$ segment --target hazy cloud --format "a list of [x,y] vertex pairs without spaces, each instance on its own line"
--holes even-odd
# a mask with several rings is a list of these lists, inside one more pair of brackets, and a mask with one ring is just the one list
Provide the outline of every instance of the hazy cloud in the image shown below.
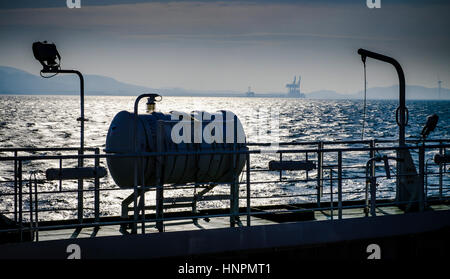
[[[449,5],[446,1],[384,1],[381,9],[373,10],[366,8],[364,0],[346,1],[236,1],[219,2],[205,1],[150,1],[95,1],[82,0],[83,7],[79,9],[67,9],[64,1],[3,1],[0,12],[0,33],[2,40],[0,58],[5,64],[35,71],[37,66],[24,58],[24,51],[29,56],[31,41],[47,39],[55,41],[64,55],[64,63],[75,66],[93,73],[108,75],[125,81],[153,87],[173,86],[200,89],[220,89],[245,90],[249,84],[257,91],[282,91],[284,84],[295,74],[303,74],[303,90],[332,89],[345,92],[360,89],[360,62],[354,51],[360,47],[370,48],[396,57],[404,64],[408,82],[430,86],[434,85],[437,73],[444,77],[450,77],[449,60],[450,39],[447,34],[450,24],[448,19]],[[373,69],[373,84],[382,85],[396,83],[390,71],[375,63]]]

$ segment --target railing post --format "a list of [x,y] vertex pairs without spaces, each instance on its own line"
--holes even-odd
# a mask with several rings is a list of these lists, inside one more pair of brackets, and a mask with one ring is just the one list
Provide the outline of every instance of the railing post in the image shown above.
[[19,221],[20,241],[23,241],[23,218],[22,214],[23,214],[22,195],[22,160],[19,160],[18,165],[18,184],[19,190],[18,188],[19,193],[18,196],[19,202],[18,200],[19,217],[18,215]]
[[[371,150],[370,153],[370,158],[374,158],[375,156],[375,151],[373,150],[376,146],[375,140],[371,140],[370,145]],[[375,177],[375,164],[372,164],[371,166],[370,173],[372,177]]]
[[35,206],[35,226],[36,238],[36,242],[40,241],[39,240],[39,230],[38,209],[38,195],[37,180],[35,175],[34,187],[35,189],[35,200],[34,198]]
[[17,168],[18,168],[17,164],[17,160],[18,152],[16,151],[14,151],[14,158],[15,156],[14,165],[14,220],[17,224],[18,215],[17,211],[18,201],[17,197],[18,193],[18,180],[17,182],[18,177],[18,173]]
[[333,170],[334,169],[330,168],[330,206],[331,220],[335,219],[334,218],[334,209],[333,211],[334,206],[333,191]]
[[61,176],[62,168],[62,160],[60,157],[59,162],[59,173],[60,177],[59,182],[59,191],[62,192],[62,180]]
[[[280,168],[279,175],[280,182],[282,182],[282,171]],[[280,159],[280,164],[282,161],[283,154],[281,151],[279,155]]]
[[246,153],[246,181],[247,207],[247,226],[251,226],[251,206],[250,187],[250,153]]
[[131,228],[132,228],[131,231],[132,234],[136,234],[137,232],[138,210],[138,205],[137,201],[138,197],[138,182],[137,178],[138,174],[138,165],[137,161],[138,159],[137,157],[133,157],[134,165],[134,173],[133,202],[133,222]]
[[238,178],[236,174],[237,165],[237,161],[240,157],[236,154],[237,150],[237,117],[238,116],[234,115],[233,122],[234,137],[233,146],[232,164],[233,174],[232,181],[230,189],[230,227],[234,227],[236,224],[240,225],[239,216],[239,187]]
[[[373,175],[370,179],[370,198],[371,196],[370,203],[370,212],[371,216],[375,217],[376,215],[376,177],[374,176]],[[371,162],[372,166],[375,166],[375,161],[373,161]]]
[[29,214],[30,218],[29,222],[30,232],[30,238],[32,241],[33,237],[33,193],[32,189],[33,185],[32,186],[31,178],[32,174],[30,174],[30,177],[28,182],[29,198]]
[[[309,181],[309,172],[310,171],[306,170],[306,181]],[[306,152],[305,155],[305,159],[308,163],[308,158],[309,160],[308,156],[308,152]]]
[[[163,216],[163,208],[164,210],[163,201],[164,197],[163,190],[164,192],[163,186],[164,182],[162,176],[162,163],[163,157],[159,154],[156,161],[156,187],[157,185],[156,192],[156,219],[160,219],[156,223],[156,227],[160,233],[164,231],[164,225],[162,220]],[[163,152],[164,123],[163,120],[158,120],[157,129],[158,127],[157,134],[157,152]]]
[[369,193],[369,188],[371,184],[371,181],[373,177],[371,174],[371,170],[374,166],[373,157],[367,161],[366,170],[365,189],[365,205],[364,209],[365,217],[368,217],[369,215],[370,210]]
[[323,142],[319,142],[318,145],[318,159],[317,178],[317,206],[320,207],[320,200],[322,192],[323,182],[323,151],[322,153],[323,146]]
[[419,210],[422,211],[424,210],[424,196],[425,168],[425,148],[424,144],[419,147],[419,171],[420,179],[421,183],[419,185],[420,189],[419,190],[419,197],[418,195],[419,203]]
[[98,175],[99,161],[100,161],[99,157],[98,157],[100,153],[99,148],[96,148],[95,150],[95,154],[96,156],[94,160],[95,162],[95,170],[96,176],[94,180],[94,208],[95,222],[99,222],[100,220],[99,216],[100,214],[100,199],[99,186],[100,184]]
[[[443,197],[443,164],[439,164],[439,198],[442,199]],[[445,153],[443,153],[443,149],[441,146],[439,149],[439,153],[441,156]],[[442,143],[444,142],[439,142],[440,145],[444,144]]]
[[142,220],[141,227],[141,233],[144,234],[145,234],[145,168],[146,170],[145,163],[145,158],[143,157],[141,157],[142,172],[141,173],[141,190],[140,205],[139,205],[141,208],[141,222]]
[[[84,155],[84,135],[85,121],[87,121],[84,116],[84,79],[82,75],[79,71],[68,71],[68,73],[73,73],[77,74],[80,80],[80,117],[76,121],[80,121],[80,146],[79,155]],[[83,223],[84,205],[84,195],[83,178],[78,181],[78,204],[79,208],[78,215],[79,223]],[[78,167],[84,167],[84,158],[79,158],[78,163]],[[64,71],[59,71],[62,73]]]
[[[369,185],[370,181],[367,179],[366,179],[365,198],[366,203],[366,207],[364,209],[365,216],[368,217],[369,211],[369,196],[368,198],[369,192]],[[375,151],[372,149],[374,149],[376,145],[375,140],[371,140],[369,144],[369,145],[371,149],[369,153],[369,159],[371,159],[375,157]],[[370,165],[369,176],[370,177],[372,178],[375,177],[375,165],[373,161],[372,161]]]
[[424,207],[428,206],[427,205],[428,189],[428,169],[429,163],[427,162],[429,161],[425,162],[425,166],[424,179]]
[[342,218],[342,151],[339,151],[338,154],[338,219],[341,220]]
[[[84,194],[83,179],[79,179],[78,182],[78,197],[77,195],[78,203],[78,222],[81,223],[83,222],[84,204]],[[78,161],[78,167],[83,167],[83,159],[79,158]],[[78,155],[83,155],[83,150],[79,148]]]

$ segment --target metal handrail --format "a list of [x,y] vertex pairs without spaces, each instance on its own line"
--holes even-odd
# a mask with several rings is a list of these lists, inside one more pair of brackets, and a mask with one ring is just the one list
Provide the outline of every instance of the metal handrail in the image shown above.
[[[31,186],[33,179],[26,180],[22,179],[24,161],[49,160],[69,160],[90,159],[94,160],[95,166],[99,166],[101,158],[126,157],[138,158],[175,155],[229,154],[246,154],[248,164],[244,171],[247,175],[245,181],[238,181],[237,185],[245,185],[246,196],[237,198],[245,203],[246,212],[236,212],[228,214],[205,215],[204,218],[242,216],[247,216],[247,225],[251,225],[249,216],[255,216],[275,213],[269,210],[262,212],[252,211],[251,199],[281,199],[301,197],[312,198],[316,197],[319,202],[321,195],[330,195],[330,206],[322,206],[318,203],[316,207],[299,209],[291,209],[284,211],[275,211],[290,213],[309,211],[329,210],[333,212],[330,218],[334,218],[334,210],[338,209],[338,219],[342,218],[343,210],[349,208],[365,208],[365,205],[343,205],[343,194],[364,193],[364,188],[360,187],[361,191],[345,191],[343,182],[350,179],[367,179],[367,176],[359,176],[357,169],[363,169],[364,165],[347,166],[343,164],[343,155],[353,152],[368,152],[372,154],[376,152],[403,150],[412,150],[422,148],[427,152],[431,150],[443,150],[450,148],[450,144],[442,144],[450,141],[441,139],[428,141],[439,143],[422,146],[375,146],[373,141],[363,141],[372,145],[368,147],[325,148],[303,149],[280,149],[275,154],[289,154],[332,154],[331,158],[325,159],[335,161],[337,155],[337,164],[322,164],[322,170],[329,170],[331,174],[329,177],[316,177],[304,179],[282,179],[284,174],[280,170],[280,180],[267,180],[263,181],[251,180],[251,172],[257,173],[261,171],[274,174],[278,172],[265,169],[256,169],[251,167],[250,156],[264,154],[263,150],[258,149],[227,151],[210,151],[162,152],[115,154],[101,154],[97,148],[88,149],[96,154],[71,155],[41,155],[19,156],[18,151],[31,151],[32,149],[9,148],[7,152],[14,152],[14,156],[0,157],[0,161],[6,162],[12,161],[18,166],[14,168],[18,174],[17,185],[14,193],[0,193],[3,196],[14,196],[18,201],[14,213],[20,225],[17,229],[0,230],[0,232],[13,231],[23,233],[29,230],[34,231],[38,234],[39,230],[66,228],[78,228],[89,224],[72,224],[63,226],[39,226],[38,212],[51,212],[52,208],[37,208],[38,194],[79,193],[80,190],[43,191],[39,192],[36,184],[45,182],[45,179],[34,179],[35,185],[35,190],[24,191],[18,186],[28,182]],[[330,187],[328,192],[321,190],[316,193],[304,193],[292,195],[268,196],[257,196],[251,195],[251,187],[270,183],[277,184],[283,184],[301,182],[313,183],[315,181],[324,187]],[[100,201],[99,192],[121,190],[116,188],[101,189],[97,180],[94,189],[82,189],[81,192],[94,192],[94,208],[84,208],[93,212],[95,222],[89,223],[95,227],[113,224],[135,224],[140,223],[144,225],[149,222],[162,222],[173,220],[203,218],[203,216],[195,215],[180,217],[164,217],[147,219],[143,208],[141,218],[130,220],[123,220],[116,222],[108,222],[100,221],[99,205]],[[445,190],[449,187],[440,182],[437,186],[440,190],[439,201],[444,201],[450,198]],[[32,195],[34,192],[35,198],[28,199],[29,203],[35,202],[34,210],[31,205],[29,211],[22,208],[25,195]],[[444,174],[450,173],[445,168],[438,172],[429,171],[426,167],[426,179],[432,175],[442,178]],[[34,221],[35,225],[27,228],[23,216],[35,213]],[[185,189],[201,186],[202,183],[187,183],[179,186]],[[154,190],[157,186],[146,185],[144,186],[138,185],[137,190]],[[374,178],[388,178],[388,176],[374,173]],[[344,170],[354,169],[349,176],[344,175]],[[62,148],[66,151],[77,151],[77,148]],[[392,205],[401,205],[403,202],[393,201]],[[332,142],[334,146],[348,143]],[[53,208],[53,210],[71,210],[73,209]],[[338,187],[336,191],[332,190],[335,182]],[[376,206],[382,206],[388,203],[377,203]],[[170,189],[180,189],[174,184]],[[61,151],[62,149],[55,148],[50,151]],[[338,198],[337,203],[334,199],[335,194]],[[8,211],[0,213],[7,214],[12,212]],[[357,145],[360,141],[352,141]],[[300,143],[294,143],[291,145],[300,145]],[[38,151],[49,150],[42,148]],[[384,189],[377,189],[378,193]],[[317,156],[312,159],[317,160]],[[303,143],[307,145],[312,143]]]
[[[48,155],[34,156],[0,157],[0,161],[29,160],[54,159],[77,159],[81,158],[84,159],[107,158],[133,158],[146,157],[188,155],[204,155],[221,154],[225,155],[242,154],[265,154],[269,153],[264,150],[256,149],[258,150],[241,150],[231,151],[227,150],[217,151],[184,151],[162,152],[149,152],[131,153],[117,154],[119,153],[111,154],[103,154],[93,155],[89,154],[77,155]],[[278,150],[270,153],[278,154],[282,153],[286,153],[290,154],[295,153],[307,153],[322,152],[326,153],[337,152],[379,151],[392,151],[403,150],[418,149],[418,147],[412,146],[403,146],[399,147],[386,147],[364,148],[335,148],[316,150],[318,149],[300,149]],[[429,149],[436,148],[450,148],[450,144],[440,144],[438,145],[430,145],[425,147]]]

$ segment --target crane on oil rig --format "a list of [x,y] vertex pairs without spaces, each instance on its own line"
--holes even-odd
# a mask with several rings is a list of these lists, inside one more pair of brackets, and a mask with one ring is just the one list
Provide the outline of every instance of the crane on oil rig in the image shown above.
[[295,75],[292,83],[286,84],[286,88],[288,88],[288,97],[304,98],[305,96],[304,94],[300,92],[300,86],[301,76],[298,77],[298,81],[297,83],[297,78]]

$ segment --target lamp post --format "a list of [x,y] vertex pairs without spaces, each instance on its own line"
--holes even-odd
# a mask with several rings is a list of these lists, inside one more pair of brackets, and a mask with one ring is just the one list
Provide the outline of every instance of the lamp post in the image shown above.
[[[56,48],[55,44],[50,44],[45,41],[43,42],[35,42],[32,47],[35,58],[40,62],[43,67],[40,74],[75,74],[79,77],[80,81],[80,117],[76,119],[80,122],[80,144],[79,155],[84,155],[84,122],[89,120],[84,117],[84,80],[83,76],[80,71],[74,70],[64,70],[60,69],[60,65],[61,57]],[[83,180],[79,178],[78,183],[78,219],[80,223],[82,223],[83,217]],[[78,167],[84,167],[83,158],[79,157],[78,162]]]

